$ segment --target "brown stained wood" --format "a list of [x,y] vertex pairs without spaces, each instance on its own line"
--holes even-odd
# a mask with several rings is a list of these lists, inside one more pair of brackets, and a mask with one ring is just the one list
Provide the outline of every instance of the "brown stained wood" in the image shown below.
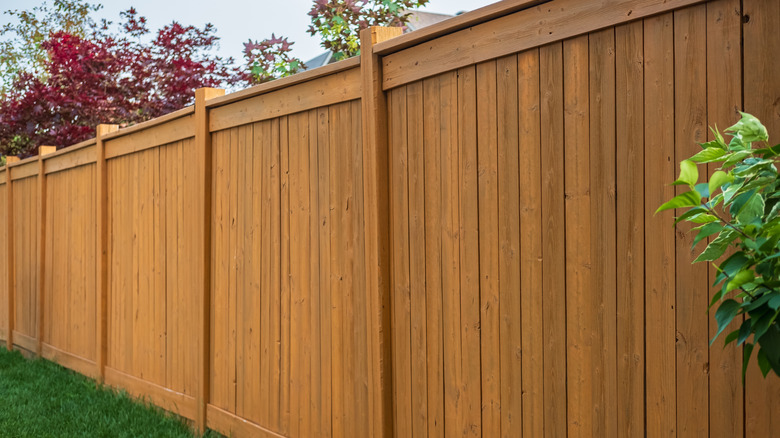
[[271,81],[223,96],[210,99],[206,106],[209,108],[223,106],[239,100],[243,100],[260,95],[269,93],[276,90],[286,88],[319,78],[355,68],[361,64],[359,57],[353,57],[345,60],[332,63],[322,67],[310,69],[300,73]]
[[330,106],[329,111],[329,122],[332,127],[329,133],[329,174],[333,177],[329,186],[329,207],[331,222],[330,242],[331,248],[329,264],[331,273],[329,280],[331,293],[331,331],[332,353],[331,385],[332,391],[332,433],[335,438],[345,436],[347,404],[349,400],[349,392],[345,389],[343,369],[347,366],[344,359],[345,343],[343,332],[346,302],[344,298],[343,273],[344,248],[347,237],[343,230],[343,221],[344,213],[341,207],[344,192],[341,166],[345,164],[341,160],[340,152],[344,141],[344,130],[335,128],[343,126],[344,116],[340,106]]
[[280,290],[280,325],[281,333],[280,337],[279,410],[279,432],[287,434],[290,430],[291,396],[290,392],[291,366],[291,347],[292,343],[291,332],[291,259],[290,248],[292,230],[290,216],[291,211],[290,170],[290,141],[288,117],[284,116],[279,120],[280,178],[280,198],[281,233],[280,242],[281,252],[280,275],[281,283]]
[[458,93],[457,74],[453,72],[439,76],[440,110],[439,126],[440,132],[441,193],[441,257],[443,342],[444,428],[444,434],[462,435],[463,429],[463,401],[461,396],[462,366],[460,282],[459,206],[458,117]]
[[105,140],[105,145],[106,149],[105,153],[106,159],[110,159],[120,156],[155,148],[160,146],[193,137],[195,134],[197,120],[195,115],[186,115],[182,117],[176,118],[163,124],[155,125],[143,130],[135,130],[131,133],[126,134],[120,130],[119,133],[124,135],[119,136],[113,135],[109,140]]
[[[694,235],[688,232],[693,227],[689,222],[677,224],[676,255],[676,277],[677,387],[677,425],[679,434],[689,436],[708,436],[708,407],[709,353],[708,316],[701,311],[709,304],[709,293],[706,263],[691,264],[698,254],[691,247]],[[702,149],[697,144],[706,141],[707,135],[706,117],[707,111],[706,81],[700,79],[706,77],[706,5],[674,11],[675,59],[675,163],[688,158]],[[683,193],[682,187],[678,187],[676,193]]]
[[[5,345],[8,335],[8,296],[9,284],[5,281],[0,283],[0,339]],[[0,237],[3,242],[7,242],[8,238],[7,192],[6,170],[0,171],[0,206],[4,206],[5,212],[0,213]],[[8,278],[8,244],[0,244],[0,278],[4,279]]]
[[645,169],[644,186],[659,189],[646,191],[644,204],[645,232],[645,295],[646,361],[645,365],[646,397],[646,428],[648,436],[677,437],[676,416],[676,367],[675,340],[676,336],[675,313],[675,232],[670,228],[674,215],[671,211],[654,214],[659,205],[674,197],[674,188],[667,184],[676,178],[676,168],[674,148],[674,47],[673,18],[671,14],[667,14],[644,20],[644,115]]
[[318,135],[318,110],[310,110],[306,121],[308,131],[309,145],[308,170],[309,220],[308,226],[309,232],[309,293],[308,308],[310,324],[308,328],[309,355],[308,359],[309,379],[309,417],[308,422],[311,435],[320,436],[324,434],[321,428],[322,404],[322,380],[321,319],[320,304],[322,297],[320,285],[320,247],[319,216],[320,212],[319,197],[319,166],[318,157],[320,145]]
[[431,438],[444,437],[444,362],[443,320],[442,271],[442,199],[441,180],[442,176],[441,155],[441,133],[439,129],[441,109],[439,78],[431,78],[423,81],[423,154],[424,168],[425,266],[426,332],[427,400],[427,417],[428,425],[427,436]]
[[501,436],[501,354],[499,321],[501,313],[501,305],[509,306],[509,302],[500,302],[499,269],[499,240],[499,189],[498,185],[499,173],[497,85],[497,61],[490,61],[476,66],[477,110],[477,160],[478,192],[479,258],[479,295],[481,347],[481,377],[482,433],[487,436]]
[[427,437],[429,428],[428,409],[427,326],[425,244],[426,239],[425,228],[425,212],[424,105],[423,82],[416,82],[406,86],[407,112],[407,154],[409,213],[408,223],[410,294],[411,329],[410,334],[411,364],[411,404],[412,436]]
[[363,221],[365,229],[364,260],[367,297],[366,313],[370,343],[368,347],[369,361],[368,407],[369,411],[369,433],[377,438],[388,437],[393,434],[392,402],[391,341],[391,309],[390,232],[390,203],[388,165],[390,158],[388,144],[388,110],[386,96],[382,89],[382,74],[381,59],[373,51],[372,46],[402,34],[402,29],[371,27],[360,32],[361,45],[360,70],[361,81],[363,193],[364,203]]
[[229,436],[242,437],[277,438],[288,438],[284,435],[278,434],[271,430],[237,416],[229,412],[212,405],[208,405],[208,427],[219,432]]
[[13,171],[11,164],[19,161],[18,157],[7,156],[4,174],[5,178],[4,193],[5,191],[6,209],[4,234],[6,243],[5,251],[6,281],[6,325],[5,330],[6,350],[11,351],[13,347],[13,332],[15,328],[15,264],[14,211],[12,175]]
[[196,401],[193,397],[177,392],[171,390],[161,386],[109,367],[105,369],[105,383],[110,386],[117,388],[121,388],[125,390],[134,397],[147,400],[154,404],[188,419],[192,420],[196,415]]
[[210,110],[209,128],[211,132],[217,131],[250,123],[293,114],[315,108],[359,98],[361,91],[360,69],[355,68],[327,76],[303,83],[296,87],[287,88],[217,107]]
[[[540,52],[536,48],[517,55],[516,62],[507,57],[507,63],[500,72],[499,86],[505,86],[508,92],[499,94],[499,113],[507,118],[506,139],[511,140],[513,114],[518,113],[518,152],[514,151],[514,141],[507,141],[504,159],[499,158],[499,181],[500,205],[504,206],[500,228],[508,238],[507,246],[501,249],[505,262],[502,267],[510,271],[505,275],[499,274],[499,278],[506,279],[507,287],[502,297],[509,295],[510,306],[502,314],[502,333],[510,332],[511,336],[502,336],[502,381],[510,382],[502,385],[502,406],[507,406],[508,413],[513,413],[519,403],[522,408],[522,435],[526,437],[544,436],[544,362],[543,299],[542,206],[542,186],[540,114]],[[517,298],[512,288],[517,263],[520,263],[520,311],[521,331],[520,358],[521,374],[517,374],[517,343],[513,329],[517,316]],[[515,416],[510,417],[502,417],[502,432],[507,438],[517,429]],[[517,78],[517,110],[509,107],[513,101],[513,86],[506,81]],[[519,218],[519,249],[514,230],[516,218]],[[514,190],[518,192],[517,201],[512,197],[504,202],[504,196],[510,197]],[[516,391],[518,379],[521,383],[521,392]],[[504,366],[505,361],[516,366]],[[516,170],[512,167],[516,161],[518,166]],[[522,399],[521,403],[516,402],[518,397]],[[508,337],[510,342],[503,341]]]
[[331,271],[331,233],[332,227],[330,210],[331,177],[329,160],[331,155],[329,108],[321,108],[316,111],[317,143],[317,164],[318,179],[316,188],[318,199],[318,210],[316,216],[316,228],[319,239],[319,278],[315,279],[319,281],[320,301],[319,315],[320,327],[320,360],[319,364],[321,389],[320,396],[320,435],[328,438],[332,436],[332,376],[333,372],[332,361],[333,354],[332,309],[333,296],[330,285]]
[[383,57],[383,79],[382,86],[385,90],[447,71],[562,40],[596,30],[698,3],[705,0],[610,0],[598,2],[578,0],[555,0],[555,2],[544,4],[453,33]]
[[631,436],[645,431],[645,348],[644,249],[644,143],[643,133],[644,113],[644,43],[642,22],[615,27],[615,58],[616,62],[615,89],[615,136],[619,143],[615,158],[619,165],[615,174],[617,189],[616,197],[617,287],[616,323],[617,336],[617,435],[622,436]]
[[440,36],[448,34],[486,22],[522,10],[530,8],[549,0],[505,0],[457,15],[444,21],[430,25],[416,31],[407,33],[378,44],[374,48],[374,54],[385,55],[431,40]]
[[479,232],[478,201],[477,125],[475,117],[477,106],[476,69],[472,67],[459,70],[457,85],[458,99],[456,108],[458,127],[459,194],[460,276],[461,319],[460,323],[462,375],[459,384],[461,400],[463,404],[462,429],[459,434],[465,436],[481,436],[481,369],[480,358],[476,353],[480,348],[480,300]]
[[73,168],[90,164],[96,162],[96,147],[92,147],[95,145],[88,145],[86,146],[70,152],[72,147],[64,150],[69,154],[59,154],[55,157],[51,158],[45,157],[45,174],[50,174]]
[[13,176],[12,180],[16,181],[28,178],[32,176],[37,176],[39,169],[38,161],[37,160],[33,161],[27,161],[23,164],[13,166]]
[[196,406],[196,425],[201,432],[205,431],[206,423],[206,407],[210,400],[211,379],[211,305],[212,283],[211,278],[212,256],[212,218],[213,204],[212,191],[213,177],[213,161],[212,137],[209,131],[209,114],[205,106],[207,100],[224,94],[224,90],[205,88],[196,90],[194,113],[194,167],[196,171],[191,179],[189,173],[185,174],[187,183],[196,183],[194,194],[186,191],[184,197],[186,205],[195,210],[195,225],[191,226],[188,220],[183,231],[192,230],[198,240],[192,244],[194,263],[188,272],[182,272],[184,278],[192,278],[192,284],[198,296],[195,300],[196,323],[198,327],[197,354],[195,362],[197,366],[195,390]]
[[617,341],[616,318],[618,291],[616,287],[617,276],[616,269],[616,165],[615,106],[616,100],[615,79],[615,28],[609,28],[589,35],[589,60],[590,128],[590,179],[591,211],[591,293],[596,311],[593,321],[594,338],[592,355],[595,366],[592,378],[594,382],[594,435],[615,436],[617,432],[617,417],[611,413],[619,409],[617,402],[617,356],[616,347]]
[[38,151],[38,161],[39,165],[38,172],[37,213],[38,219],[38,251],[36,264],[38,269],[37,273],[38,281],[36,316],[37,327],[36,334],[38,342],[36,354],[40,358],[43,339],[44,327],[44,317],[45,281],[43,281],[46,273],[45,265],[46,257],[46,225],[47,185],[44,162],[42,157],[55,151],[56,146],[39,146]]
[[[740,2],[735,0],[718,0],[707,4],[707,55],[707,126],[717,126],[722,130],[736,122],[740,117],[738,111],[742,106],[741,29]],[[741,349],[732,344],[724,349],[720,347],[723,341],[719,339],[709,348],[709,424],[711,437],[742,437],[744,432],[744,406],[743,387],[740,379],[741,371]],[[708,335],[710,339],[717,333],[717,325],[710,312]],[[712,267],[708,267],[708,285],[712,285],[718,272]],[[728,333],[739,328],[742,318],[738,318],[723,333]],[[708,166],[710,176],[719,166],[715,162]],[[709,287],[708,297],[712,297],[720,288]],[[708,132],[707,141],[715,139],[712,133]]]
[[108,242],[109,238],[108,207],[108,199],[106,163],[106,151],[103,136],[118,129],[118,125],[98,125],[96,132],[96,188],[97,193],[96,206],[96,219],[95,224],[97,231],[97,237],[95,241],[95,273],[96,297],[98,317],[96,333],[96,361],[101,382],[105,377],[105,372],[107,352],[107,305],[109,284],[108,279]]
[[[521,218],[520,161],[520,137],[526,138],[528,143],[537,142],[536,154],[529,150],[528,158],[538,157],[538,121],[536,122],[537,134],[520,131],[520,95],[518,77],[518,55],[514,55],[496,60],[496,125],[497,129],[496,174],[496,198],[497,216],[495,224],[497,267],[494,271],[497,289],[495,298],[498,302],[489,305],[497,307],[495,315],[498,334],[494,383],[497,390],[497,414],[500,426],[500,436],[506,437],[522,435],[525,421],[524,415],[522,363],[523,355],[524,318],[522,312]],[[537,110],[522,114],[523,122],[538,116],[538,99],[535,104]],[[536,74],[530,74],[529,82],[536,80],[535,89],[538,97],[538,61]],[[527,190],[532,190],[538,183],[538,177],[535,185],[529,180]],[[483,395],[486,384],[486,370],[483,370]],[[534,207],[532,202],[524,206],[531,211]],[[524,64],[523,74],[528,73]],[[524,124],[523,130],[529,126]]]
[[598,393],[599,342],[596,324],[596,310],[600,304],[592,284],[593,272],[592,247],[595,243],[591,228],[591,200],[590,173],[595,163],[591,163],[588,151],[589,127],[588,37],[584,36],[563,42],[564,88],[564,162],[566,233],[566,316],[567,338],[567,407],[568,437],[599,435],[599,422],[604,414],[604,407]]
[[544,437],[566,436],[567,424],[567,391],[566,374],[567,370],[566,329],[566,278],[564,180],[564,159],[563,66],[562,43],[540,47],[540,104],[541,139],[542,233],[543,275],[542,282],[543,304],[542,313],[544,350],[543,354],[544,406]]
[[390,108],[389,131],[392,171],[390,185],[391,196],[392,227],[393,281],[391,314],[393,315],[393,365],[395,433],[399,436],[412,436],[412,402],[411,323],[411,315],[409,247],[409,202],[407,120],[407,91],[405,87],[392,91],[387,99]]

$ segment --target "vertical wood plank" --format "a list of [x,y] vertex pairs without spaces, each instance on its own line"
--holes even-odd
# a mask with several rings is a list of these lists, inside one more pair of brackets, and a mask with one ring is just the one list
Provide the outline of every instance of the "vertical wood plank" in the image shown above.
[[[677,368],[677,431],[684,436],[709,436],[708,383],[709,378],[708,317],[701,311],[709,304],[707,278],[707,267],[705,263],[691,264],[697,255],[691,247],[693,236],[690,232],[693,225],[684,221],[677,225],[676,256],[676,272]],[[675,164],[688,158],[702,149],[697,144],[706,141],[707,134],[706,117],[707,111],[706,66],[706,5],[674,11],[674,28],[675,46],[674,50],[675,104]],[[678,186],[675,193],[679,194],[690,189]]]
[[[533,132],[528,132],[526,122],[538,115],[538,99],[536,110],[530,109],[527,114],[523,108],[523,127],[520,126],[520,83],[518,77],[518,55],[497,59],[497,139],[498,143],[497,158],[497,197],[498,220],[497,224],[498,286],[498,297],[500,304],[498,320],[500,359],[498,363],[499,371],[496,384],[500,393],[498,403],[501,424],[500,431],[502,437],[524,436],[523,369],[523,336],[526,336],[522,311],[522,304],[524,291],[522,282],[521,223],[521,206],[526,199],[522,199],[520,184],[520,138],[528,136],[527,143],[537,142],[536,154],[529,150],[528,158],[538,157],[538,119]],[[523,74],[530,73],[528,81],[538,80],[538,63],[535,73],[523,69]],[[533,190],[538,184],[538,178],[535,182],[527,181],[530,186],[522,190]],[[535,207],[532,200],[526,207],[531,211]],[[537,169],[530,174],[538,174],[539,163],[535,162]],[[535,86],[538,96],[538,81]]]
[[193,228],[195,241],[192,256],[194,260],[193,274],[196,291],[196,304],[198,334],[197,349],[198,353],[197,362],[198,371],[195,375],[197,380],[196,386],[197,413],[196,424],[201,433],[205,432],[207,423],[206,408],[210,398],[210,362],[211,346],[210,342],[211,324],[211,260],[212,170],[212,136],[209,130],[208,110],[205,105],[206,100],[223,95],[225,90],[202,88],[195,91],[195,165],[196,173],[193,178],[196,196],[192,204],[195,208],[194,217],[198,218]]
[[445,430],[444,405],[444,366],[443,361],[444,353],[442,301],[442,202],[441,177],[442,179],[440,121],[442,117],[439,82],[439,77],[425,79],[423,86],[424,173],[425,261],[426,325],[427,404],[428,436],[432,438],[438,437],[443,438]]
[[46,316],[44,311],[45,303],[45,295],[46,256],[46,246],[47,242],[46,225],[46,210],[47,202],[45,165],[42,157],[57,150],[55,146],[39,146],[38,151],[38,191],[37,195],[38,235],[37,274],[38,279],[37,302],[36,309],[37,313],[36,317],[37,325],[37,348],[36,355],[41,358],[41,353],[45,327],[44,320]]
[[562,309],[566,308],[566,278],[564,179],[564,158],[563,67],[563,50],[561,42],[540,47],[541,148],[542,178],[542,230],[543,275],[542,284],[544,299],[542,312],[544,332],[544,437],[567,436],[567,384],[566,313]]
[[360,32],[361,48],[362,107],[364,196],[365,202],[364,220],[366,240],[365,244],[366,288],[369,294],[367,314],[370,327],[370,360],[369,399],[370,435],[379,438],[389,436],[393,434],[392,411],[392,395],[390,343],[390,266],[389,181],[387,163],[390,158],[387,137],[387,107],[386,96],[382,89],[382,74],[380,58],[373,53],[373,45],[400,35],[403,29],[397,27],[391,28],[371,27]]
[[396,436],[412,436],[412,396],[411,319],[409,244],[409,183],[407,127],[407,87],[400,87],[390,92],[389,101],[391,114],[389,126],[390,147],[392,155],[392,170],[390,188],[392,201],[391,205],[392,241],[393,299],[391,312],[393,316],[393,381],[395,388],[394,410]]
[[97,202],[96,211],[97,215],[96,222],[97,235],[95,252],[96,256],[96,278],[98,323],[96,333],[96,352],[98,372],[102,383],[104,378],[107,352],[107,329],[108,272],[108,249],[109,229],[107,209],[109,200],[108,196],[105,148],[105,144],[102,137],[107,134],[119,130],[118,125],[111,125],[99,124],[96,129],[96,180]]
[[617,166],[616,176],[617,184],[616,206],[617,212],[617,369],[617,435],[622,436],[631,436],[645,432],[645,393],[644,372],[645,339],[644,322],[645,317],[644,288],[644,142],[643,138],[644,108],[644,49],[642,21],[629,24],[616,27],[615,32],[616,69],[615,88],[616,92],[615,123],[616,138],[620,145],[617,149],[616,161],[621,164]]
[[451,435],[458,436],[463,434],[464,414],[461,383],[463,378],[461,334],[460,265],[459,179],[458,130],[458,84],[457,72],[449,72],[440,76],[441,117],[440,121],[441,155],[441,213],[442,241],[441,245],[442,269],[443,320],[444,354],[443,364],[444,370],[444,415],[445,421],[444,430],[445,436]]
[[654,334],[646,337],[646,428],[648,436],[675,437],[677,432],[676,423],[676,358],[674,345],[676,336],[675,313],[675,235],[668,225],[673,222],[673,212],[667,211],[654,215],[655,210],[664,202],[674,196],[674,188],[667,184],[675,179],[674,130],[674,44],[673,19],[671,13],[644,20],[644,93],[645,187],[657,187],[657,190],[647,190],[645,194],[645,304],[646,332]]
[[15,302],[16,286],[15,279],[16,275],[15,260],[15,248],[14,207],[12,175],[12,164],[19,161],[19,157],[10,156],[6,156],[5,177],[6,175],[6,199],[7,203],[6,210],[7,215],[6,224],[7,228],[6,235],[7,251],[6,255],[7,269],[7,315],[6,338],[6,349],[11,352],[13,348],[13,332],[15,328]]
[[[707,4],[706,38],[707,78],[707,126],[717,127],[721,130],[731,125],[739,119],[739,111],[742,106],[741,23],[741,5],[739,0],[717,0]],[[743,436],[744,412],[743,386],[740,379],[741,371],[741,349],[734,344],[721,348],[723,340],[719,339],[709,349],[709,415],[710,437],[739,437]],[[718,330],[711,311],[708,315],[709,323],[708,335],[711,339]],[[717,272],[714,267],[708,266],[708,286],[713,283]],[[725,333],[738,329],[741,321],[734,321]],[[716,162],[708,166],[710,176],[719,166]],[[710,287],[708,297],[712,296],[718,289]],[[715,137],[709,132],[707,140],[711,140]]]
[[477,125],[475,116],[477,109],[476,69],[472,67],[458,69],[458,98],[456,111],[458,116],[459,194],[460,271],[461,331],[462,352],[460,357],[463,371],[460,388],[463,405],[463,430],[459,433],[465,436],[481,436],[482,431],[481,418],[481,369],[480,358],[476,353],[480,348],[480,302],[479,279],[480,275],[479,256],[479,229],[478,200]]
[[331,175],[329,158],[331,154],[329,108],[325,107],[317,110],[317,133],[318,197],[317,228],[319,235],[319,259],[320,321],[321,329],[320,333],[321,353],[320,362],[321,388],[321,403],[320,424],[321,436],[326,437],[332,437],[332,375],[333,371],[332,362],[333,353],[332,310],[332,291],[330,287],[331,269],[331,236],[332,224],[330,212]]
[[615,112],[616,97],[615,82],[615,34],[614,27],[589,34],[590,150],[591,238],[591,283],[593,315],[593,347],[594,413],[594,435],[617,436],[617,416],[610,414],[619,410],[617,402],[617,345],[616,314],[617,310],[616,269],[616,163]]
[[[499,153],[498,149],[497,66],[496,60],[476,65],[477,109],[477,150],[478,200],[477,206],[478,215],[479,293],[481,348],[481,379],[482,433],[487,436],[501,436],[501,392],[500,315],[504,306],[508,307],[509,302],[500,301],[499,252],[500,239],[499,232],[499,194],[498,179]],[[508,404],[504,408],[508,413],[509,409]],[[509,123],[516,123],[516,118]]]
[[595,325],[596,298],[591,284],[592,274],[591,198],[590,175],[591,166],[587,142],[589,137],[588,36],[563,41],[564,89],[564,124],[565,164],[564,168],[566,229],[566,292],[568,437],[599,435],[599,417],[603,415],[604,407],[597,391],[598,380],[596,356],[598,352],[597,332]]
[[411,335],[411,381],[412,435],[416,437],[426,437],[428,433],[427,334],[427,314],[425,280],[426,276],[425,255],[425,224],[424,147],[424,106],[423,83],[418,81],[407,86],[407,157],[409,205],[409,248]]
[[[511,245],[515,237],[510,238],[508,247],[502,249],[506,254],[506,269],[510,269],[509,278],[511,279],[517,263],[513,260],[518,257],[520,265],[520,288],[521,356],[521,394],[517,391],[516,383],[518,378],[516,368],[509,367],[511,379],[505,379],[504,354],[508,356],[506,362],[514,363],[517,353],[517,341],[511,342],[508,347],[502,347],[502,406],[506,405],[504,394],[512,394],[508,401],[512,403],[518,397],[522,398],[522,436],[527,437],[543,437],[545,420],[544,336],[543,257],[542,160],[540,114],[540,50],[533,49],[517,55],[517,73],[513,73],[510,65],[507,70],[507,80],[516,74],[518,86],[517,110],[501,106],[499,112],[508,118],[515,113],[519,113],[518,130],[518,153],[510,147],[506,153],[506,159],[500,159],[500,181],[506,181],[506,190],[519,192],[518,201],[511,199],[499,203],[506,206],[506,222],[509,236],[513,236],[511,221],[520,218],[519,250]],[[514,282],[508,282],[505,295],[510,295],[510,312],[502,312],[502,334],[508,331],[514,335],[515,331],[517,298],[511,287]],[[502,433],[507,437],[516,432],[515,428],[504,428],[503,424],[516,424],[513,417],[511,421],[502,421]],[[507,96],[506,104],[510,105],[512,92],[499,94]],[[515,403],[507,411],[514,412]],[[517,162],[517,170],[512,168]],[[500,273],[500,279],[506,277]]]

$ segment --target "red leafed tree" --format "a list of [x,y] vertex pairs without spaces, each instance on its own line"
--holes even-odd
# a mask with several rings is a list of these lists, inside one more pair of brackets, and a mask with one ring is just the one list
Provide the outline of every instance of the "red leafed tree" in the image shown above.
[[81,34],[59,31],[50,32],[40,44],[46,53],[36,74],[21,70],[15,73],[0,103],[0,155],[34,155],[37,145],[67,146],[93,137],[95,126],[100,123],[134,124],[171,112],[192,103],[195,89],[201,87],[219,87],[231,80],[230,60],[210,54],[218,40],[212,25],[201,28],[173,23],[151,35],[145,19],[131,9],[121,15],[124,20],[118,32],[110,32],[107,23],[93,26],[90,32]]

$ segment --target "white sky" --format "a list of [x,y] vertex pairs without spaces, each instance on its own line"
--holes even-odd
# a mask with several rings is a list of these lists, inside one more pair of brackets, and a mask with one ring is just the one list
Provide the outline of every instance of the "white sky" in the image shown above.
[[[306,32],[309,22],[308,11],[313,0],[192,0],[186,1],[150,0],[91,0],[90,3],[102,3],[105,7],[98,13],[98,17],[118,21],[120,12],[134,6],[140,14],[147,17],[150,29],[155,30],[175,20],[187,25],[191,24],[201,27],[208,21],[215,25],[220,40],[220,54],[241,60],[242,43],[249,39],[262,39],[273,34],[287,36],[296,43],[293,47],[293,54],[305,61],[323,52],[319,45],[319,41]],[[453,14],[459,11],[476,9],[498,0],[432,0],[423,10],[430,12]],[[0,0],[0,12],[12,9],[29,9],[43,0]],[[0,26],[8,21],[6,16],[0,14]]]

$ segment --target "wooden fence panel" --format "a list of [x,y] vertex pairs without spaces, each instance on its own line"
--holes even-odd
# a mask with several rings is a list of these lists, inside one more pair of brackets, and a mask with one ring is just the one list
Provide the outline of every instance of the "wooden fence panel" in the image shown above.
[[[754,363],[743,388],[739,378],[742,348],[707,346],[716,326],[706,308],[715,272],[704,264],[694,265],[688,226],[671,227],[675,212],[654,213],[659,204],[673,196],[677,162],[693,154],[715,123],[722,129],[736,121],[743,109],[761,118],[772,133],[780,132],[778,64],[780,7],[775,0],[681,0],[537,1],[512,0],[419,36],[378,42],[393,32],[367,31],[363,57],[222,97],[200,91],[197,111],[191,107],[115,133],[103,125],[97,138],[43,158],[14,162],[0,173],[0,278],[0,338],[95,378],[106,359],[105,381],[227,435],[275,437],[410,436],[538,437],[577,436],[770,436],[776,429],[780,390],[776,379],[762,380]],[[100,197],[100,175],[106,175],[105,197]],[[107,278],[97,269],[106,260]]]
[[[739,382],[739,349],[708,348],[714,328],[713,316],[702,311],[708,305],[710,276],[706,264],[693,265],[692,237],[685,227],[670,228],[672,212],[654,215],[655,208],[675,193],[667,184],[677,175],[676,162],[693,155],[708,137],[707,124],[727,127],[739,118],[741,73],[738,54],[739,2],[718,0],[590,33],[519,54],[465,66],[449,72],[402,70],[413,82],[387,76],[389,120],[391,225],[393,264],[393,393],[396,436],[424,436],[429,432],[447,435],[622,436],[647,431],[648,436],[741,436],[743,428],[768,434],[774,405],[780,393],[754,376],[749,377],[748,418],[742,419],[743,394]],[[778,17],[777,9],[757,0],[752,7],[765,18],[746,33],[756,44],[746,51],[744,72],[753,61],[753,83],[772,83],[746,93],[745,108],[774,124],[777,91],[766,59],[777,39],[765,23]],[[540,255],[515,263],[512,258],[517,229],[520,243],[535,252],[534,234],[542,236]],[[416,48],[404,49],[385,58],[392,75]],[[514,336],[540,332],[544,351],[535,350],[530,339],[515,346]],[[501,413],[542,411],[533,418],[520,414],[499,422],[493,412],[500,401]],[[443,433],[428,424],[444,409]],[[417,281],[420,261],[427,260],[426,282]],[[534,282],[534,260],[542,263],[540,286]],[[512,396],[516,383],[525,396],[514,406]],[[543,393],[533,399],[536,381],[544,381]],[[527,69],[513,82],[506,83],[519,67]],[[418,48],[441,49],[435,39]],[[442,360],[444,377],[431,378]],[[458,33],[440,39],[455,45]],[[541,176],[534,176],[528,165],[541,167]],[[540,368],[545,378],[527,379]],[[541,314],[541,325],[533,316],[535,304]],[[473,404],[481,406],[480,415],[471,415]],[[437,342],[443,342],[442,359],[437,356]],[[421,325],[418,313],[431,312]],[[515,294],[529,309],[512,301]],[[424,101],[418,97],[420,87],[426,92]],[[443,312],[436,311],[441,294]],[[541,158],[533,146],[541,143]],[[521,359],[514,372],[514,355]],[[513,293],[501,293],[504,284]]]
[[[189,212],[191,207],[185,203],[187,191],[194,188],[183,178],[194,141],[190,138],[110,159],[106,162],[108,186],[109,273],[106,382],[129,388],[131,393],[158,394],[163,405],[189,418],[195,418],[194,390],[196,382],[197,338],[192,335],[196,321],[197,298],[192,291],[197,280],[192,276],[191,238],[187,233],[195,219]],[[106,142],[107,151],[113,146],[110,140]]]
[[65,358],[70,355],[89,362],[78,368],[82,372],[91,367],[89,374],[96,376],[95,364],[97,349],[95,336],[97,325],[95,259],[96,219],[95,164],[88,164],[47,175],[45,231],[46,239],[45,256],[46,274],[44,278],[44,326],[43,341],[44,356],[71,367],[77,359],[69,361]]
[[[6,342],[7,338],[8,310],[8,282],[4,281],[7,277],[8,273],[8,261],[7,254],[8,244],[6,246],[8,229],[7,220],[7,210],[4,209],[0,215],[0,239],[4,243],[0,245],[0,276],[3,280],[0,285],[0,339]],[[6,171],[0,171],[0,206],[7,206]]]
[[15,281],[14,300],[15,304],[14,329],[14,344],[32,352],[37,350],[38,325],[37,319],[38,275],[38,226],[39,228],[37,205],[38,193],[37,162],[33,161],[29,164],[17,166],[12,171],[11,189],[13,190],[13,229],[9,231],[14,233],[14,254]]
[[287,436],[361,436],[367,434],[367,329],[363,263],[362,180],[359,100],[310,110],[213,132],[213,184],[212,359],[210,424],[236,431],[223,420],[237,416],[252,422],[255,433],[275,433]]

